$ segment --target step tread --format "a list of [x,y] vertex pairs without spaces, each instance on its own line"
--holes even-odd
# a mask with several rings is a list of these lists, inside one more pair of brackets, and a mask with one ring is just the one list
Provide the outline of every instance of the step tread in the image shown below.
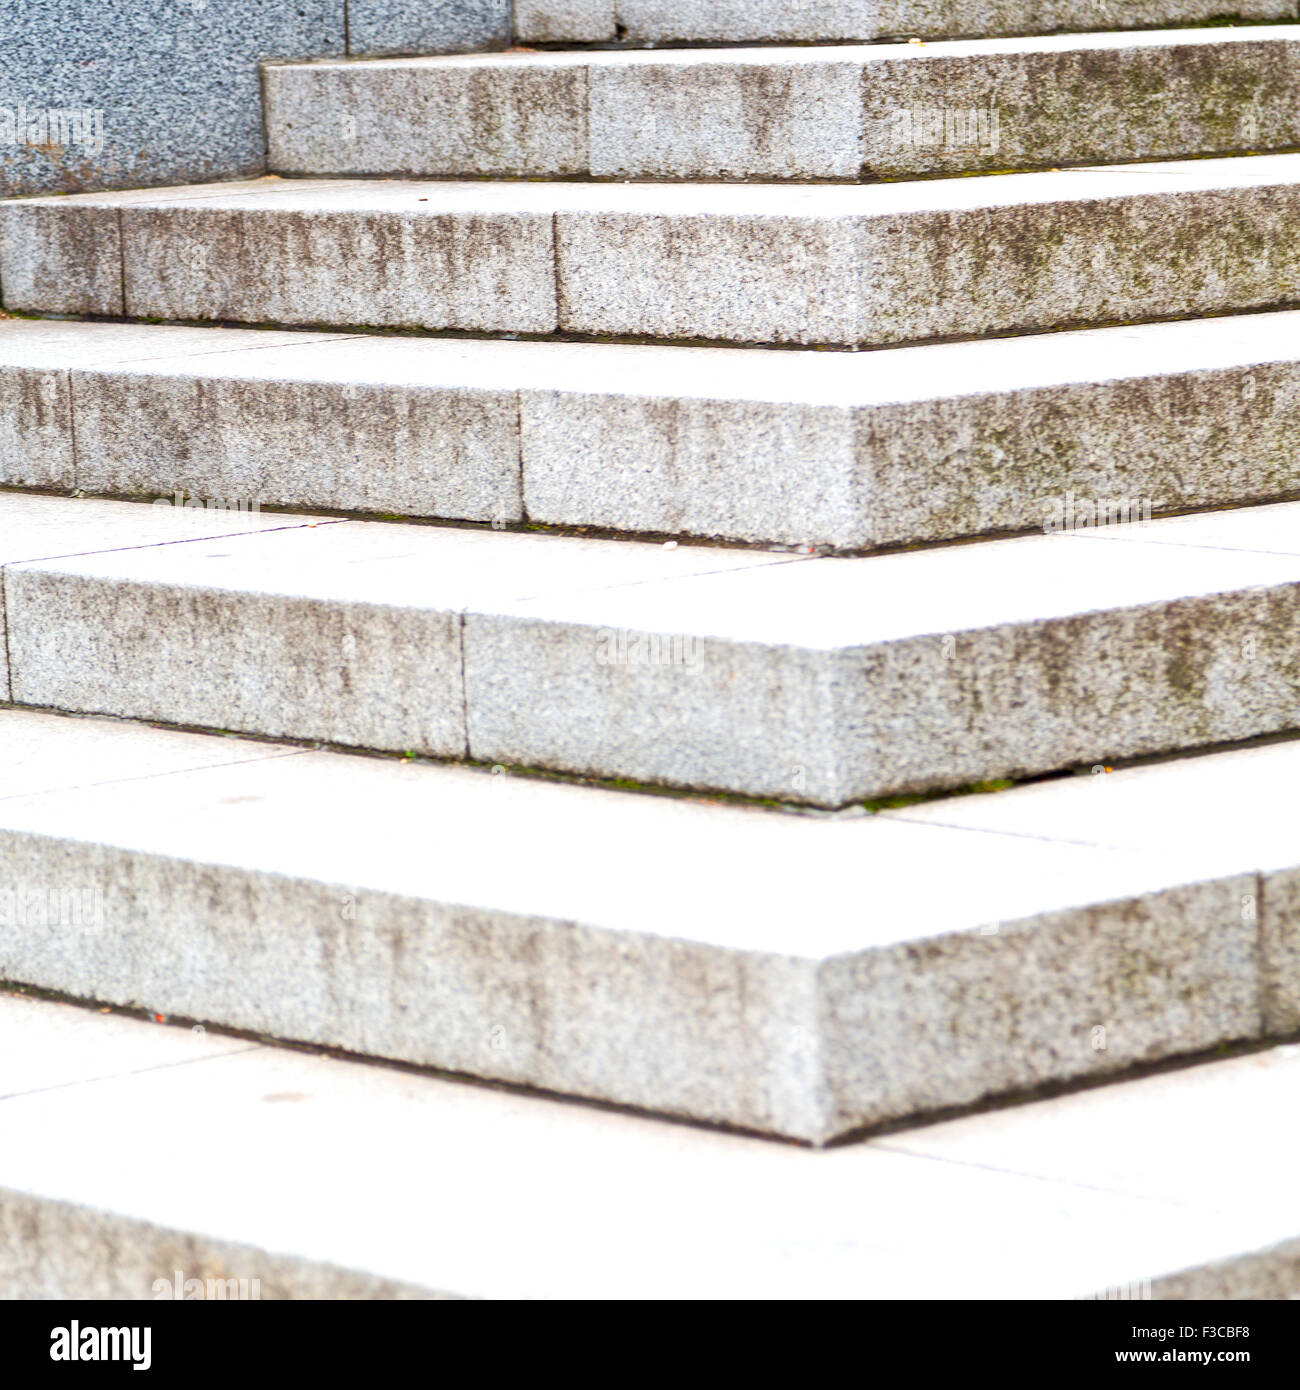
[[1187,24],[1223,19],[1224,14],[1251,20],[1293,20],[1295,6],[1288,0],[1202,0],[1151,0],[1138,4],[1108,0],[1030,0],[995,0],[976,9],[936,6],[929,0],[902,0],[883,7],[875,0],[713,0],[707,5],[680,0],[600,0],[516,0],[516,33],[523,42],[597,42],[618,40],[626,43],[811,41],[816,42],[922,36],[1017,34],[1039,31]]
[[[230,515],[222,545],[138,545],[144,511],[155,535],[182,536],[170,508],[6,494],[0,504],[10,541],[5,572],[11,698],[24,703],[370,747],[479,759],[833,804],[1269,734],[1297,726],[1297,690],[1286,649],[1268,636],[1289,624],[1300,595],[1299,503],[854,559],[457,528],[257,515],[256,527]],[[207,681],[192,679],[193,641],[204,643]]]
[[1300,29],[1285,26],[846,47],[515,53],[265,66],[269,166],[279,172],[620,178],[848,180],[894,178],[1286,148],[1300,141]]
[[375,385],[458,386],[671,399],[729,400],[852,407],[948,400],[970,396],[1289,362],[1300,356],[1300,309],[1181,321],[1096,328],[968,342],[884,348],[874,352],[798,352],[738,347],[456,338],[253,328],[26,319],[0,320],[0,368],[166,374]]
[[[13,320],[0,322],[0,389],[13,404],[13,429],[0,443],[0,484],[79,488],[99,494],[243,498],[273,505],[508,523],[524,522],[850,550],[1042,527],[1074,496],[1134,499],[1158,512],[1294,496],[1300,477],[1291,463],[1299,313],[1286,312],[858,353],[796,353],[742,349],[430,338]],[[1058,464],[1043,453],[1046,428],[1067,452]],[[1206,450],[1209,436],[1232,441]]]
[[[0,1218],[26,1235],[0,1244],[0,1290],[68,1297],[153,1298],[156,1280],[214,1275],[261,1280],[261,1297],[472,1296],[506,1298],[915,1297],[1072,1298],[1112,1291],[1111,1297],[1284,1297],[1297,1291],[1296,1235],[1300,1227],[1288,1128],[1300,1090],[1300,1059],[1291,1047],[828,1152],[811,1152],[376,1068],[14,998],[0,1000],[0,1028],[20,1045],[6,1049],[6,1144],[0,1156]],[[167,1115],[169,1142],[161,1147],[150,1125],[122,1126],[122,1114]],[[91,1161],[86,1132],[115,1134],[114,1162]],[[944,1236],[941,1258],[916,1237],[919,1210]],[[257,1153],[256,1164],[230,1161],[238,1153]]]
[[234,182],[126,192],[103,192],[27,198],[0,204],[0,210],[18,222],[29,209],[115,208],[127,212],[179,209],[201,214],[227,210],[262,212],[398,211],[415,218],[457,213],[522,215],[642,214],[684,217],[763,217],[785,222],[807,218],[882,217],[915,212],[1020,206],[1242,188],[1289,187],[1300,181],[1300,152],[1102,165],[1057,170],[859,185],[810,185],[711,183],[575,183],[562,181],[281,178],[273,176]]
[[[1287,228],[1291,203],[1300,201],[1300,154],[1210,159],[868,185],[647,184],[378,180],[264,180],[206,188],[24,200],[0,205],[5,303],[19,311],[320,326],[362,325],[509,334],[612,336],[750,343],[877,345],[1283,307],[1295,298],[1300,268]],[[952,248],[943,258],[930,254],[939,236]]]
[[[0,711],[0,765],[14,794],[0,798],[0,904],[11,927],[0,941],[0,976],[68,994],[817,1142],[880,1122],[1056,1081],[1110,1076],[1136,1064],[1300,1028],[1300,959],[1287,913],[1300,888],[1300,865],[1277,808],[1296,778],[1297,742],[957,801],[962,824],[925,823],[917,811],[825,818],[550,782],[498,771],[369,758],[30,711]],[[1199,774],[1219,799],[1189,826],[1187,782]],[[356,826],[378,824],[384,836],[357,836]]]

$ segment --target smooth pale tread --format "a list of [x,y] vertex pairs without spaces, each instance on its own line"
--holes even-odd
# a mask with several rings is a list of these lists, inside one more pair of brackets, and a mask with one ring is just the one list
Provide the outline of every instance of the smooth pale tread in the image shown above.
[[952,43],[784,48],[516,53],[353,62],[271,63],[264,68],[270,168],[288,174],[711,180],[848,180],[909,177],[1284,149],[1300,145],[1300,44],[1294,24],[1283,26],[1023,38]]
[[[21,1037],[21,1053],[63,1057],[72,1086],[39,1086],[0,1102],[9,1141],[0,1153],[0,1236],[0,1273],[0,1295],[150,1300],[176,1273],[260,1281],[260,1298],[970,1298],[1290,1298],[1300,1291],[1300,1221],[1289,1135],[1300,1092],[1300,1061],[1294,1046],[830,1151],[812,1152],[266,1047],[219,1056],[224,1040],[24,999],[0,999],[0,1032]],[[116,1134],[115,1162],[85,1162],[86,1126]],[[147,1127],[121,1125],[122,1113],[166,1114],[174,1144],[160,1146]],[[232,1151],[256,1151],[258,1164],[231,1164]],[[943,1237],[919,1239],[918,1214]],[[339,1200],[363,1183],[366,1202]]]

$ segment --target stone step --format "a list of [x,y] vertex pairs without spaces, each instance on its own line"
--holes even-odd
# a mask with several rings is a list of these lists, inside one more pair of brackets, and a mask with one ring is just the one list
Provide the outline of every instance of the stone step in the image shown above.
[[[39,1001],[0,999],[0,1031],[8,1040],[0,1080],[6,1143],[0,1150],[0,1297],[128,1300],[199,1298],[810,1299],[1280,1299],[1300,1294],[1300,1216],[1291,1139],[1300,1091],[1300,1057],[1291,1046],[828,1151],[812,1151],[218,1037]],[[159,1144],[156,1127],[122,1117],[166,1116],[168,1143]],[[86,1134],[113,1134],[111,1152],[91,1151]]]
[[13,709],[0,711],[0,979],[76,997],[811,1142],[1051,1083],[1106,1079],[1134,1066],[1300,1029],[1300,850],[1281,804],[1300,769],[1300,741],[1078,779],[898,813],[824,817],[571,785],[486,769],[444,767]]
[[1078,30],[1133,29],[1234,19],[1287,21],[1296,17],[1294,0],[983,0],[977,5],[936,4],[933,0],[710,0],[705,5],[693,0],[514,0],[515,34],[522,43],[619,43],[649,45],[675,43],[837,42],[891,38],[965,38]]
[[853,550],[1041,527],[1097,501],[1162,512],[1277,499],[1300,493],[1300,467],[1292,444],[1300,430],[1300,313],[1287,312],[850,354],[711,348],[463,340],[20,320],[0,321],[0,482],[122,495],[237,500],[267,505],[578,527]]
[[613,179],[850,181],[1184,157],[1300,146],[1300,29],[1294,25],[1002,39],[953,43],[784,48],[558,52],[268,64],[263,71],[271,170],[300,175],[388,175],[442,178],[525,176]]
[[0,205],[0,274],[6,307],[17,311],[306,325],[395,327],[531,335],[565,334],[803,345],[877,345],[1282,307],[1300,299],[1300,246],[1291,230],[1300,210],[1300,153],[855,186],[258,180],[242,184],[21,200]]
[[[745,794],[827,806],[1232,741],[1300,727],[1300,673],[1288,635],[1300,609],[1300,503],[931,550],[852,559],[413,525],[262,517],[283,528],[196,544],[147,544],[140,521],[176,509],[12,494],[0,496],[10,699],[21,704]],[[97,547],[61,531],[101,517]]]

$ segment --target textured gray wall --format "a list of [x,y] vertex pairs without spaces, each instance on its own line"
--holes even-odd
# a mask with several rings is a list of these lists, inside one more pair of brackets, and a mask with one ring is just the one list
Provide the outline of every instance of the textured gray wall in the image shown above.
[[156,185],[235,177],[262,172],[265,158],[258,62],[263,58],[467,50],[503,46],[509,42],[511,0],[0,0],[0,196]]

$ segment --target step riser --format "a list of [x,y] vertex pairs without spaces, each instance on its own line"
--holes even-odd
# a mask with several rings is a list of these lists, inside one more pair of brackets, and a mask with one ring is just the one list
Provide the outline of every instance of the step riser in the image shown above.
[[[836,806],[903,793],[952,789],[979,782],[1236,740],[1300,727],[1300,674],[1292,653],[1280,644],[1251,663],[1240,657],[1243,635],[1290,632],[1300,620],[1300,578],[1287,586],[1028,625],[906,639],[852,651],[825,652],[697,639],[678,662],[676,633],[628,643],[627,665],[592,668],[592,652],[615,630],[516,615],[466,617],[465,676],[471,756],[477,759]],[[51,626],[38,661],[44,669],[72,656],[74,642],[53,633],[88,626],[111,602],[106,588],[78,602],[52,583],[16,591],[18,621],[29,634],[43,605]],[[15,674],[17,699],[67,708],[100,708],[88,682],[25,681]],[[110,697],[117,713],[165,718],[152,691],[133,698],[123,692]],[[102,682],[104,657],[88,668]]]
[[[1288,230],[1300,212],[1300,188],[1123,198],[1108,203],[1064,204],[912,214],[868,221],[707,217],[671,219],[613,214],[560,218],[557,254],[561,330],[583,334],[807,345],[883,345],[1280,306],[1300,298],[1300,252]],[[627,265],[639,267],[635,281],[626,278]]]
[[[444,1294],[349,1269],[211,1238],[208,1234],[165,1227],[84,1205],[39,1199],[28,1192],[0,1189],[0,1247],[6,1252],[0,1266],[0,1299],[151,1301],[160,1298],[290,1300],[438,1300],[460,1296]],[[176,1284],[176,1271],[181,1272],[180,1293]]]
[[[0,800],[0,978],[86,998],[818,1143],[865,1126],[1055,1081],[1107,1076],[1132,1065],[1296,1027],[1300,986],[1290,908],[1296,876],[1291,860],[1235,842],[1208,856],[1149,835],[1114,848],[1094,841],[1107,806],[1123,819],[1126,783],[1064,787],[1096,809],[1090,828],[1069,841],[977,828],[951,829],[888,816],[827,821],[623,795],[490,774],[319,754],[10,711],[0,733],[25,739],[29,755],[54,741],[67,766],[52,772],[33,757],[20,794]],[[1288,775],[1295,758],[1271,752],[1250,786]],[[144,743],[152,754],[145,777],[128,745]],[[917,896],[936,861],[949,877]],[[356,826],[383,822],[384,838],[357,835]]]
[[653,61],[595,54],[588,64],[540,58],[372,65],[268,65],[265,82],[270,168],[281,173],[451,178],[512,176],[724,180],[859,180],[1050,167],[1294,147],[1300,143],[1300,44],[1289,30],[1252,35],[1128,37],[1128,48],[1075,40],[1073,49],[1046,42],[1038,50],[968,54],[939,47],[775,52],[750,56],[680,54]]
[[[1300,488],[1293,442],[1300,427],[1300,361],[1282,360],[1300,338],[1300,316],[1285,314],[1043,338],[1032,345],[1008,341],[830,360],[703,349],[362,339],[331,342],[308,334],[283,347],[262,345],[268,334],[226,330],[213,354],[208,330],[94,327],[93,346],[108,362],[67,370],[69,325],[14,322],[0,332],[0,483],[112,494],[235,500],[278,505],[509,523],[521,521],[848,549],[957,538],[1053,524],[1070,499],[1127,499],[1156,512],[1292,497]],[[917,393],[917,381],[934,382],[932,398],[890,402],[890,391]]]
[[672,0],[515,0],[515,34],[523,43],[596,43],[618,41],[630,44],[854,41],[896,37],[975,37],[1196,24],[1226,16],[1258,20],[1286,20],[1296,17],[1292,0],[1054,0],[985,0],[977,6],[937,4],[932,0],[736,0],[712,0],[706,5]]
[[[0,1291],[11,1297],[147,1299],[216,1299],[477,1297],[556,1300],[1113,1299],[1292,1298],[1300,1288],[1290,1130],[1299,1092],[1295,1049],[1288,1046],[947,1123],[823,1154],[485,1087],[214,1037],[48,1002],[0,998],[0,1021],[18,1094],[4,1100],[7,1141],[0,1153]],[[87,1134],[115,1134],[112,1163],[88,1159]],[[167,1145],[149,1127],[122,1122],[140,1115],[167,1117]],[[942,1257],[919,1235],[918,1216],[943,1236]]]
[[[4,571],[10,698],[21,704],[145,719],[778,798],[826,806],[1236,740],[1300,727],[1300,668],[1285,635],[1300,621],[1300,555],[1267,553],[1276,538],[1244,538],[1244,550],[1156,544],[1176,522],[1110,530],[1136,541],[1080,535],[1001,543],[989,552],[939,551],[862,560],[799,560],[751,551],[675,551],[609,541],[598,564],[589,542],[343,523],[224,540],[10,565]],[[937,627],[959,598],[977,603],[965,624]],[[899,603],[920,605],[895,627]],[[195,650],[203,652],[203,680],[195,680]]]
[[[309,185],[263,185],[239,207],[221,208],[221,194],[163,207],[34,201],[3,206],[3,281],[7,307],[21,311],[76,312],[171,319],[402,327],[499,333],[609,335],[813,345],[885,344],[1281,306],[1300,297],[1300,249],[1290,231],[1300,212],[1300,184],[1123,194],[1142,177],[1173,183],[1207,175],[1197,164],[1139,167],[1157,172],[1026,174],[994,180],[993,197],[1042,196],[1046,179],[1066,197],[1077,178],[1113,197],[855,214],[914,187],[969,199],[968,181],[860,189],[802,189],[787,196],[807,204],[808,214],[766,212],[763,189],[711,187],[724,202],[737,197],[756,211],[645,212],[646,198],[696,199],[698,190],[665,186],[467,185],[352,185],[347,198],[379,200],[372,210],[324,205],[316,212],[272,205],[277,197],[299,203],[314,196]],[[1300,155],[1241,161],[1251,178],[1300,173]],[[488,200],[479,210],[421,211],[423,195],[432,208],[440,198]],[[604,212],[587,203],[594,195],[610,203]]]
[[[43,923],[8,933],[0,952],[2,978],[67,994],[512,1083],[816,1143],[860,1128],[1053,1082],[1112,1075],[1136,1063],[1205,1051],[1227,1041],[1260,1036],[1255,922],[1242,924],[1239,903],[1261,891],[1249,874],[1020,923],[818,963],[599,930],[557,921],[421,901],[357,888],[183,862],[50,837],[0,831],[0,870],[6,883],[39,883],[52,893],[92,893],[102,905],[103,927],[72,942]],[[965,1040],[960,1059],[947,1050],[953,1036]],[[1012,1019],[993,1000],[1014,1000]],[[1142,970],[1122,973],[1138,951]]]

